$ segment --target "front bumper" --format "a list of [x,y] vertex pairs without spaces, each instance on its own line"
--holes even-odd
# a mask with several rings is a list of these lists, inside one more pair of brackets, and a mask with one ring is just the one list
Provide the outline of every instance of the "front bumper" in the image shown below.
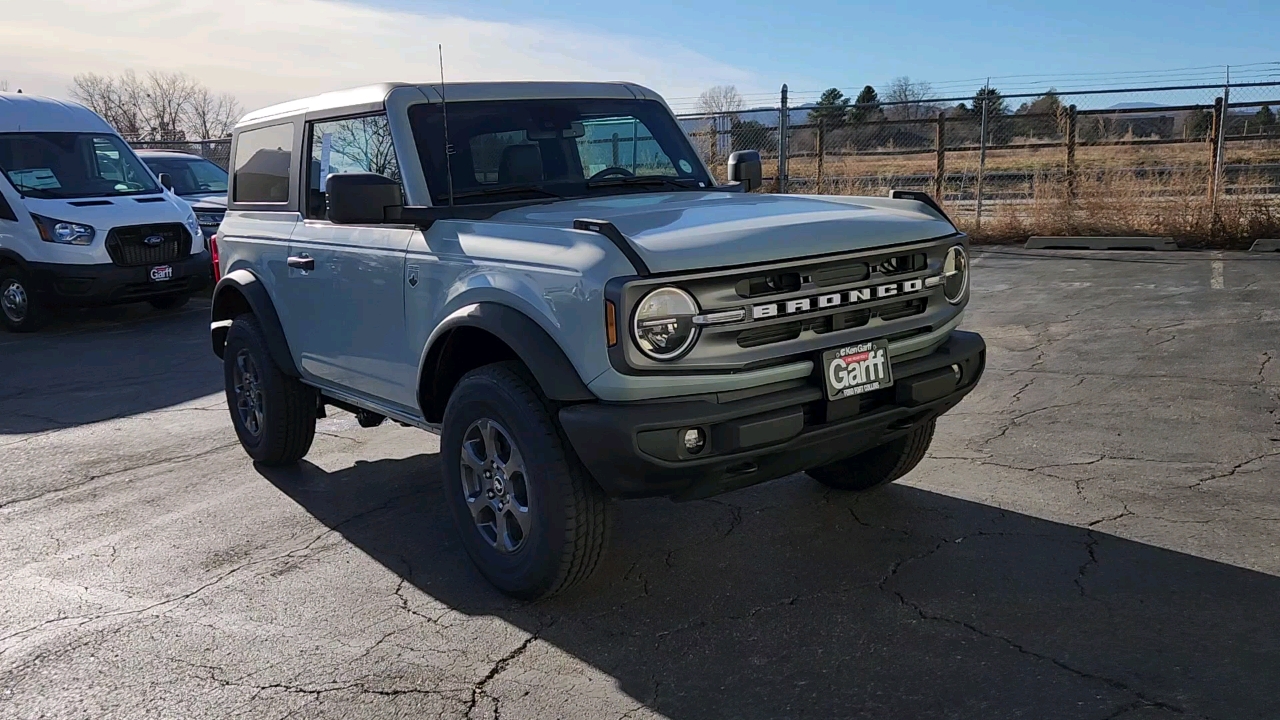
[[[754,394],[748,391],[674,401],[582,404],[560,409],[559,420],[578,457],[608,494],[620,497],[667,496],[682,500],[706,497],[831,463],[893,440],[948,411],[975,387],[985,367],[985,342],[975,333],[953,331],[945,342],[932,354],[893,365],[894,386],[856,398],[829,403],[818,379],[779,384],[778,388]],[[708,439],[704,450],[690,456],[680,441],[686,429],[701,428]]]
[[153,281],[150,277],[152,266],[123,267],[111,264],[77,265],[70,264],[30,263],[33,291],[44,303],[57,306],[101,306],[144,301],[156,298],[197,292],[210,284],[212,279],[212,259],[207,250],[168,264],[172,267],[172,278],[165,281]]

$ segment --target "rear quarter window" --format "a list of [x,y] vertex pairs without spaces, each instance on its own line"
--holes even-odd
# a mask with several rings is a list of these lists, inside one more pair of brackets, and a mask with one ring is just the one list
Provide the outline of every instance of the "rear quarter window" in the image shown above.
[[294,127],[291,123],[240,132],[238,137],[234,162],[234,203],[263,203],[281,204],[289,202],[292,178],[291,170]]

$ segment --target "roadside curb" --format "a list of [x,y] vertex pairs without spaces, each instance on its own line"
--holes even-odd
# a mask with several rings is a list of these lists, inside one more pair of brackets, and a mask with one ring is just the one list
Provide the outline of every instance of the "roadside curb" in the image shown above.
[[1057,237],[1035,236],[1027,239],[1025,249],[1062,249],[1085,250],[1179,250],[1178,244],[1171,238],[1167,237]]
[[1250,247],[1250,252],[1280,252],[1280,239],[1259,239]]

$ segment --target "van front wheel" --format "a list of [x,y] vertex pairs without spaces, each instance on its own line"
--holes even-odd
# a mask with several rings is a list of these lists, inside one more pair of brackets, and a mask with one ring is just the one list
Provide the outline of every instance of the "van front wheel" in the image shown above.
[[6,329],[12,332],[33,332],[42,325],[45,317],[45,310],[37,297],[32,293],[30,280],[18,265],[7,265],[0,268],[0,321]]

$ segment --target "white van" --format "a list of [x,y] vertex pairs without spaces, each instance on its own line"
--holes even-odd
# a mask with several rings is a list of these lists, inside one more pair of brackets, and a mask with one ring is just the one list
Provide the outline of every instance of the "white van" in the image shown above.
[[81,105],[23,94],[0,93],[0,322],[10,331],[23,332],[37,329],[50,307],[100,305],[147,301],[159,310],[179,307],[212,280],[212,265],[201,230],[192,208],[167,188],[167,177],[156,177],[105,120]]

